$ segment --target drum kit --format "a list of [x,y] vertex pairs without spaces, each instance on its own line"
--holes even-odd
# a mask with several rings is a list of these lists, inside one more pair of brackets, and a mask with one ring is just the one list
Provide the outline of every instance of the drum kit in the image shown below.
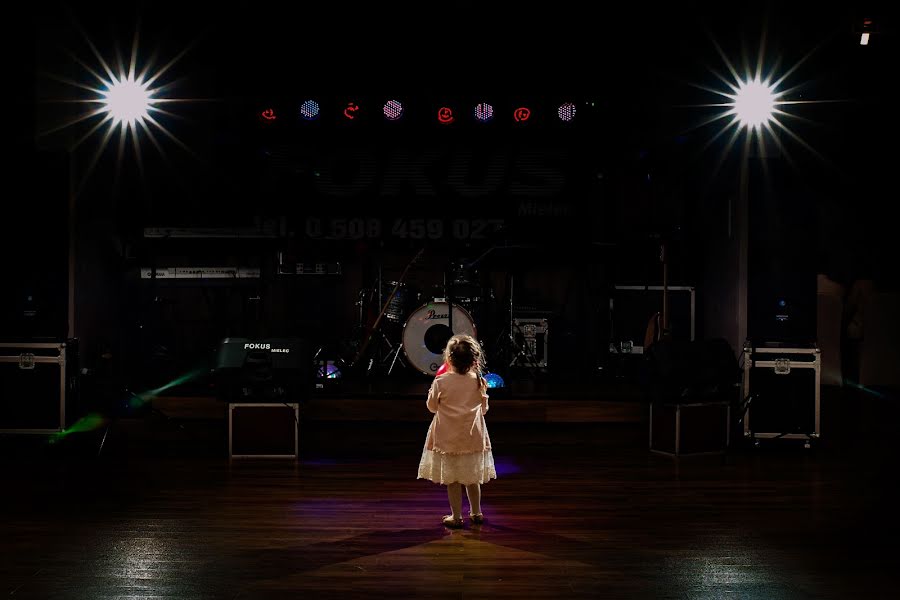
[[365,362],[370,372],[378,362],[386,366],[388,375],[393,373],[399,362],[423,374],[433,376],[443,363],[442,353],[447,342],[453,335],[468,334],[478,339],[477,318],[485,315],[494,291],[480,283],[478,271],[464,262],[457,262],[445,273],[443,285],[435,286],[427,293],[404,281],[405,276],[396,281],[386,281],[360,291],[358,303],[358,331],[364,331],[368,305],[380,305],[383,309],[356,358],[360,359],[371,339],[379,338],[380,349],[372,349],[371,356]]

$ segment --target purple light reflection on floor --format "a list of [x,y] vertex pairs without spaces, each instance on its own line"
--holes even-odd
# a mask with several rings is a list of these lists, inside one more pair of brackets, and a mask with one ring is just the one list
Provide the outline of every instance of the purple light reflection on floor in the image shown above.
[[499,478],[500,477],[519,473],[523,470],[519,466],[510,459],[506,457],[501,457],[499,458],[495,456],[494,459],[495,469]]

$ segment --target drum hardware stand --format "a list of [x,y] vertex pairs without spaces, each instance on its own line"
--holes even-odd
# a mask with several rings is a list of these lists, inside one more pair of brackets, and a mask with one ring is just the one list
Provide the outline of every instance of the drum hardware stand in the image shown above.
[[[537,366],[537,359],[527,346],[520,345],[515,334],[516,330],[525,339],[521,329],[514,321],[514,276],[510,271],[509,276],[509,289],[508,320],[506,329],[500,331],[494,342],[494,346],[498,349],[495,355],[499,359],[509,357],[511,360],[501,360],[501,364],[513,366],[519,364],[523,357],[528,361],[523,366],[528,366],[532,379],[536,379]],[[520,248],[524,246],[506,244],[500,245],[495,244],[490,247],[474,260],[466,265],[470,268],[476,266],[484,260],[495,250],[512,249]]]
[[452,278],[449,286],[448,283],[448,275],[445,269],[444,276],[444,293],[448,308],[448,325],[451,337],[452,338],[454,334],[453,323],[453,311],[454,301],[452,287],[453,287]]
[[[388,335],[379,327],[378,329],[373,331],[369,336],[379,336],[381,344],[379,355],[383,352],[384,356],[378,360],[378,364],[383,364],[392,359],[392,366],[400,349],[402,348],[402,343],[399,348],[392,343]],[[365,296],[369,296],[368,300],[371,301],[375,294],[374,290],[369,291],[365,288],[359,292],[356,304],[358,308],[358,318],[356,331],[364,333],[366,329],[364,323],[365,305],[367,300]],[[376,362],[375,358],[371,358],[368,362],[366,369],[366,374],[370,373]],[[381,275],[379,267],[379,274],[375,283],[380,287],[374,288],[380,290]],[[379,300],[382,296],[379,290],[378,294]],[[360,340],[361,345],[364,340]]]
[[[360,349],[356,354],[351,363],[351,367],[359,364],[360,359],[365,355],[368,348],[374,335],[378,333],[382,340],[387,344],[391,351],[396,350],[387,337],[381,330],[382,321],[392,301],[405,280],[408,273],[413,264],[420,258],[424,251],[422,247],[407,265],[393,289],[383,303],[380,312],[373,325],[371,331],[366,337]],[[368,361],[366,372],[370,372],[375,362],[373,358]],[[381,280],[381,272],[379,268],[379,284]],[[379,285],[379,298],[381,298],[381,290]],[[397,359],[396,353],[393,360]]]
[[536,380],[537,358],[526,345],[520,344],[516,336],[517,331],[524,340],[524,335],[519,326],[514,321],[514,275],[509,274],[509,290],[508,321],[507,328],[496,337],[495,344],[498,348],[498,357],[508,356],[510,360],[504,361],[500,364],[512,366],[527,366],[532,377]]
[[403,345],[402,341],[396,348],[393,352],[393,358],[387,372],[388,375],[391,375],[394,368],[398,360],[405,365],[402,359],[398,358],[400,354],[403,349]]
[[388,336],[379,329],[375,334],[379,336],[383,345],[386,346],[386,355],[378,360],[374,358],[369,358],[365,373],[370,374],[375,364],[384,365],[390,360],[390,366],[386,374],[390,375],[393,369],[395,364],[398,360],[405,365],[402,359],[398,357],[403,348],[402,342],[395,346],[390,340]]

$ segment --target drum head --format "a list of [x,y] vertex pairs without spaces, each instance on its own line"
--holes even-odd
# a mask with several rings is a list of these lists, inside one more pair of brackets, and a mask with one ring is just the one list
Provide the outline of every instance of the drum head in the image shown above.
[[474,322],[468,311],[460,305],[453,304],[452,334],[450,330],[448,304],[444,302],[430,302],[420,307],[412,313],[405,323],[403,333],[403,345],[404,351],[411,365],[424,374],[434,376],[443,362],[443,350],[452,335],[467,334],[476,337],[476,330]]

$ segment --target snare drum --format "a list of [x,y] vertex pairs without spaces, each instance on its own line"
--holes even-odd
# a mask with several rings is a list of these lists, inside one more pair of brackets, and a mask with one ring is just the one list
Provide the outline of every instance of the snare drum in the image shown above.
[[452,333],[449,326],[450,316],[447,302],[435,301],[424,304],[413,312],[404,324],[403,335],[403,347],[410,364],[424,374],[434,376],[443,362],[443,351],[452,335],[465,334],[477,337],[475,323],[468,311],[455,303],[452,308]]

